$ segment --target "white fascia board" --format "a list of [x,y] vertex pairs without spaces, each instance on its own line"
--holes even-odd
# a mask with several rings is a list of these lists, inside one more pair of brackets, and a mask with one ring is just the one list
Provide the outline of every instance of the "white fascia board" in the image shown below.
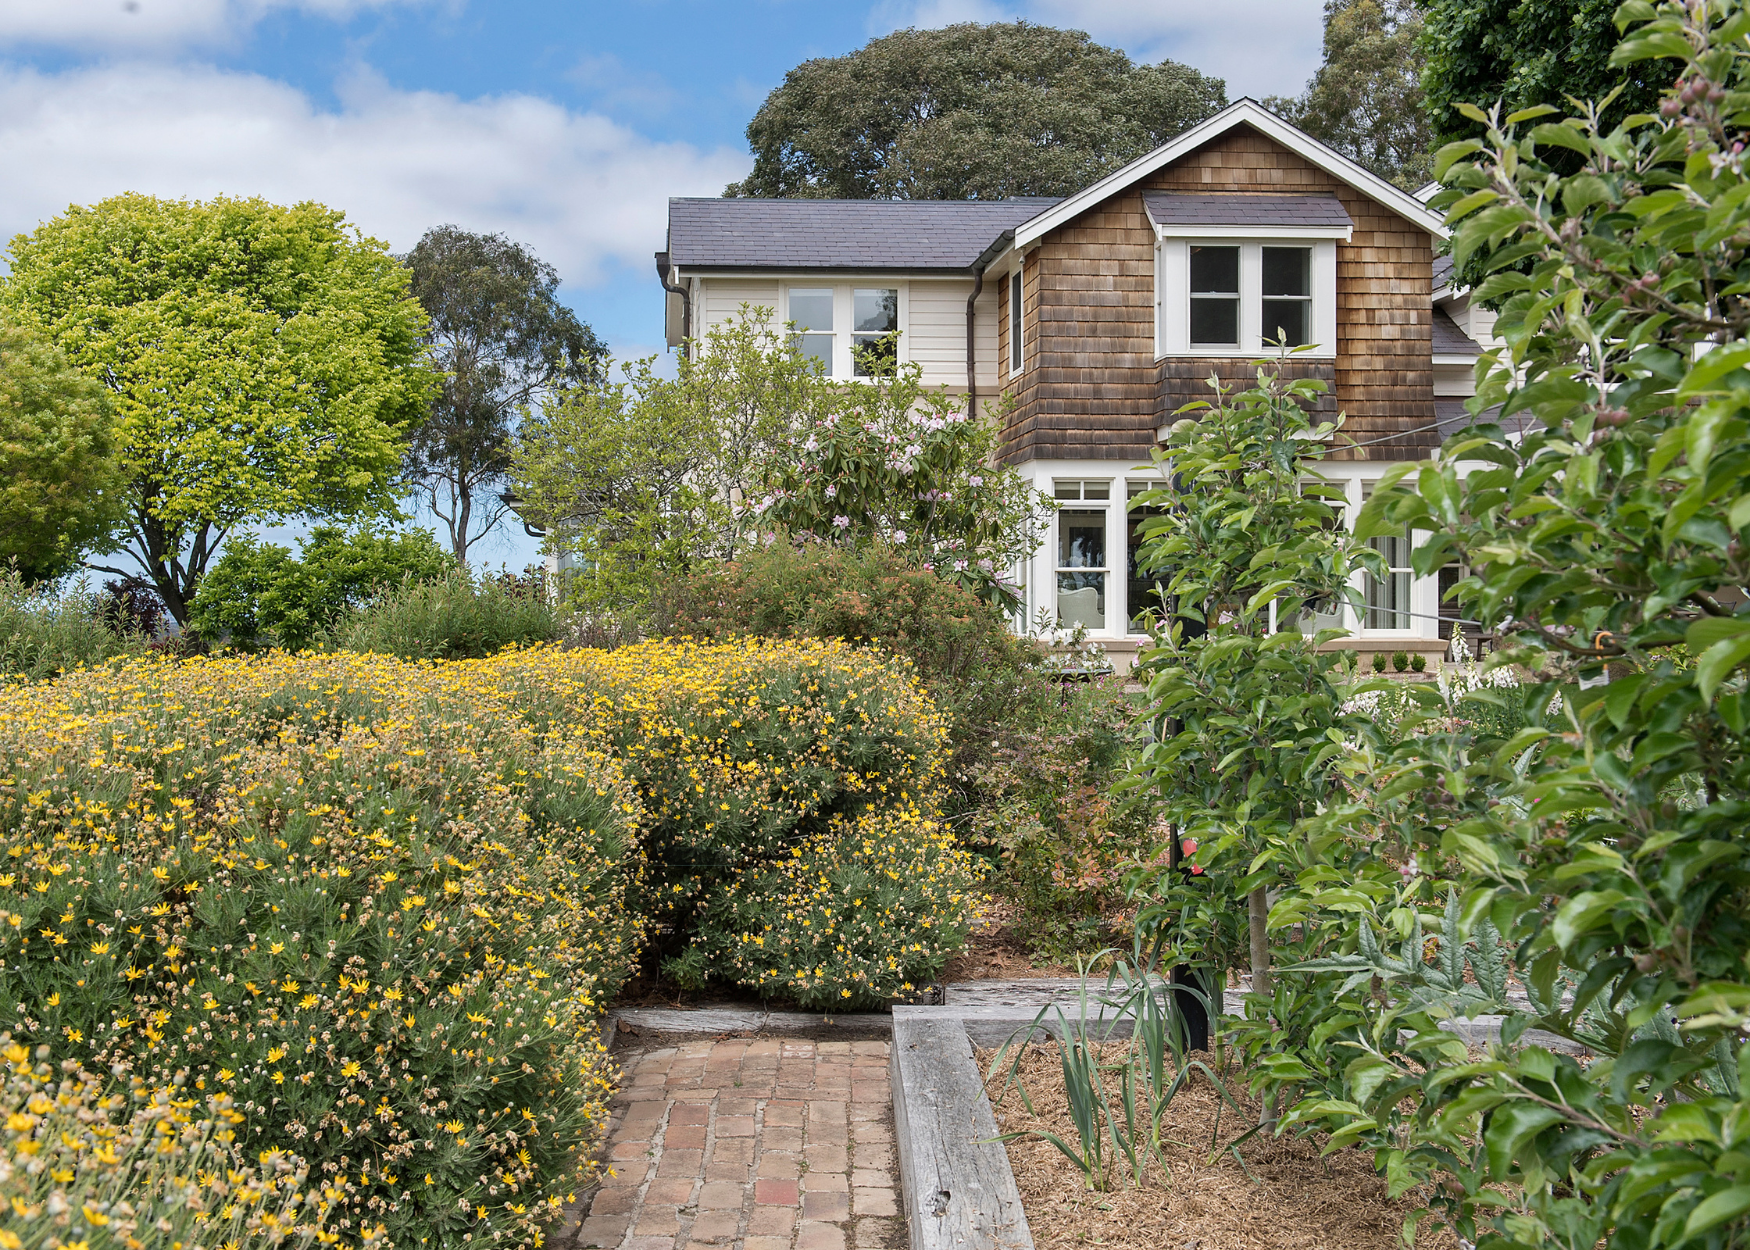
[[1474,365],[1479,356],[1475,355],[1445,354],[1436,354],[1431,357],[1433,365],[1464,366],[1468,367]]
[[785,267],[749,268],[730,269],[691,269],[682,271],[689,277],[711,280],[764,280],[796,285],[812,282],[851,285],[873,284],[886,281],[910,282],[935,280],[944,281],[969,281],[971,276],[970,271],[944,271],[937,269],[918,271],[891,270],[885,271],[853,269],[805,269]]
[[1247,124],[1359,192],[1380,203],[1437,238],[1448,237],[1442,215],[1431,211],[1415,198],[1294,127],[1249,98],[1243,98],[1183,134],[1017,227],[1015,245],[1025,247],[1083,212],[1238,125]]
[[1277,239],[1332,239],[1348,242],[1352,237],[1352,226],[1272,226],[1258,225],[1236,226],[1201,225],[1164,225],[1155,223],[1156,238]]

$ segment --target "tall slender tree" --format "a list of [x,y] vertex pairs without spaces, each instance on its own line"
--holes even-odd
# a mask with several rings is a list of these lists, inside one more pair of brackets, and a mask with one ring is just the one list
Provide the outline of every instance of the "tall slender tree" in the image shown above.
[[1424,21],[1410,0],[1326,0],[1322,64],[1298,99],[1271,98],[1266,103],[1300,128],[1404,189],[1415,189],[1429,180],[1433,135],[1423,108],[1421,31]]
[[469,549],[497,527],[511,510],[505,483],[520,413],[565,388],[602,381],[607,350],[589,327],[558,299],[559,273],[525,247],[499,234],[485,235],[444,224],[428,231],[404,260],[412,274],[412,290],[431,318],[426,340],[434,365],[445,377],[428,419],[413,432],[404,465],[405,480],[444,526],[455,557],[465,562]]

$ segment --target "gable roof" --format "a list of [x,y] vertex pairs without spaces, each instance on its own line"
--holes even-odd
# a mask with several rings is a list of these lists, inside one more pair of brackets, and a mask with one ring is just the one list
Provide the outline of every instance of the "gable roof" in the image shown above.
[[1461,330],[1444,308],[1435,307],[1434,312],[1434,355],[1439,356],[1482,356],[1483,345]]
[[1297,226],[1352,227],[1352,220],[1336,196],[1325,194],[1266,194],[1232,193],[1211,194],[1150,191],[1143,196],[1151,221],[1164,226]]
[[1440,239],[1447,236],[1441,215],[1430,211],[1420,201],[1294,127],[1249,98],[1244,98],[1174,138],[1169,142],[1017,226],[1015,244],[1022,248],[1101,202],[1239,125],[1249,126]]
[[669,201],[669,263],[681,267],[738,269],[969,270],[997,237],[1058,202],[1051,198],[1019,198],[986,201],[854,200],[721,198],[674,198]]

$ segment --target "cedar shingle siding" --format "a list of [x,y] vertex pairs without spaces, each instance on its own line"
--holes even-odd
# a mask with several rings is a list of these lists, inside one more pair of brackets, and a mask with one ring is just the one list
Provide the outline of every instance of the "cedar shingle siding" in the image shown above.
[[[1337,244],[1337,360],[1297,363],[1297,371],[1335,381],[1335,398],[1321,407],[1345,410],[1347,438],[1373,444],[1364,450],[1337,450],[1337,458],[1420,459],[1440,443],[1435,421],[1431,351],[1431,240],[1428,233],[1247,126],[1236,127],[1046,235],[1025,260],[1025,373],[1006,382],[1018,402],[1003,431],[1001,458],[1009,462],[1046,458],[1146,461],[1160,425],[1183,403],[1210,395],[1200,382],[1212,373],[1233,380],[1251,376],[1250,360],[1154,359],[1154,235],[1144,198],[1151,192],[1191,193],[1199,199],[1226,194],[1321,196],[1307,212],[1329,214],[1333,196],[1354,225],[1351,242]],[[1008,286],[998,295],[1001,351],[1007,375]]]

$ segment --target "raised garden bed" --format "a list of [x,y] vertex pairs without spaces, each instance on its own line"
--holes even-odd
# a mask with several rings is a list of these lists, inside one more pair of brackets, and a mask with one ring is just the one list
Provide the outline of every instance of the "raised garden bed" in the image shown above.
[[[1243,1114],[1228,1106],[1200,1074],[1173,1099],[1162,1122],[1164,1169],[1158,1160],[1146,1163],[1140,1189],[1115,1167],[1106,1192],[1090,1191],[1081,1170],[1049,1142],[1033,1136],[1007,1142],[1007,1154],[1035,1247],[1101,1246],[1135,1250],[1397,1250],[1405,1218],[1419,1205],[1413,1194],[1392,1202],[1368,1152],[1346,1148],[1320,1158],[1321,1141],[1257,1134],[1239,1147],[1240,1160],[1228,1151],[1211,1160],[1211,1141],[1231,1142],[1257,1122],[1257,1106],[1245,1097],[1241,1074],[1233,1071],[1225,1084],[1243,1106]],[[1013,1051],[986,1086],[1001,1133],[1048,1130],[1074,1146],[1078,1138],[1069,1115],[1056,1045],[1030,1045],[1021,1053],[1019,1075],[1034,1112],[1004,1079]],[[1457,1247],[1451,1231],[1429,1224],[1415,1240],[1418,1247]],[[981,1072],[989,1070],[996,1050],[977,1048]],[[1124,1047],[1113,1045],[1111,1059],[1116,1062]]]

